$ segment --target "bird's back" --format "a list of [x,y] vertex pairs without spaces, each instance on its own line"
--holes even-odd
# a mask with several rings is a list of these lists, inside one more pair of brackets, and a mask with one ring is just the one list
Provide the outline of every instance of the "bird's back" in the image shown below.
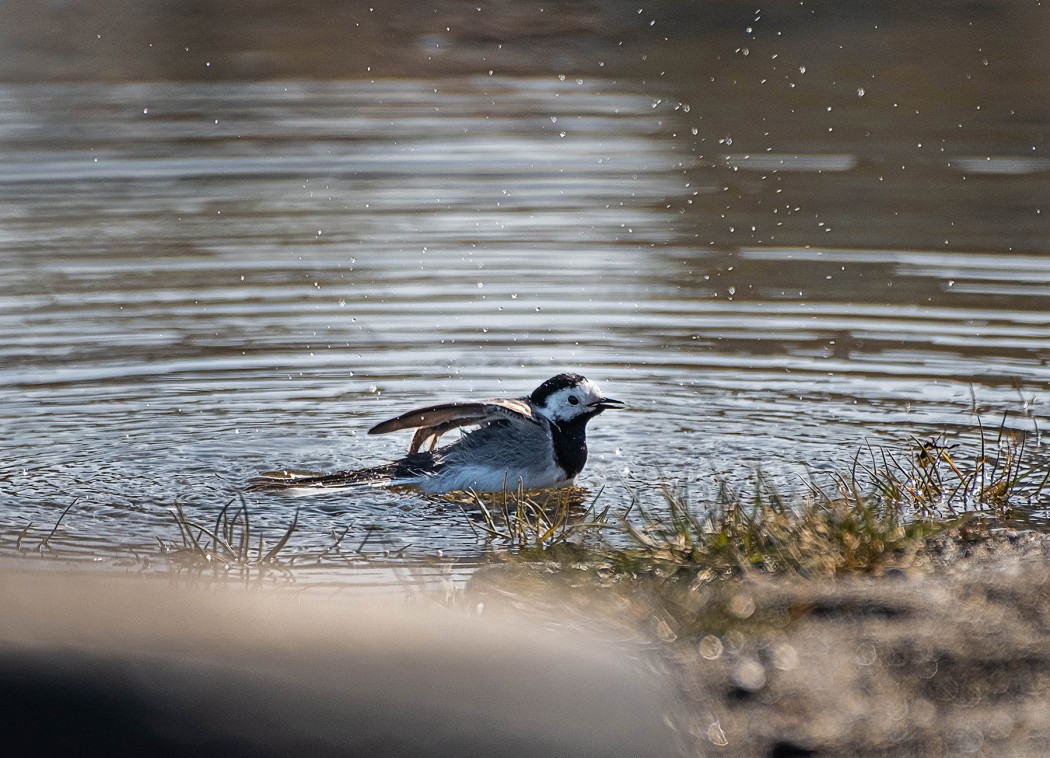
[[519,480],[531,487],[545,487],[563,483],[565,479],[564,472],[555,464],[549,423],[543,418],[526,424],[504,420],[491,422],[463,436],[458,440],[434,451],[430,471],[414,483],[427,491],[440,491],[460,489],[474,489],[480,491],[497,491],[517,488]]

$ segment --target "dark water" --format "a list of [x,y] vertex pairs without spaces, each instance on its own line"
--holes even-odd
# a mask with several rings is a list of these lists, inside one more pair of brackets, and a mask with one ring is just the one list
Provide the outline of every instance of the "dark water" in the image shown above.
[[[33,554],[66,506],[73,504],[43,554],[134,567],[163,562],[156,543],[179,538],[169,512],[176,502],[206,522],[258,471],[278,467],[324,470],[371,465],[400,454],[408,439],[363,437],[369,425],[415,405],[446,399],[524,394],[553,373],[579,370],[632,407],[592,423],[591,459],[579,483],[616,503],[626,502],[627,481],[678,480],[701,492],[718,475],[741,481],[758,467],[789,490],[807,469],[843,468],[864,443],[895,445],[944,430],[972,441],[977,420],[1026,432],[1037,455],[1050,386],[1050,165],[1045,60],[992,54],[1026,24],[1046,23],[1046,12],[1005,5],[986,19],[944,14],[878,25],[869,17],[823,26],[789,14],[750,36],[731,18],[708,30],[689,15],[669,41],[631,36],[626,47],[593,32],[590,18],[531,45],[518,39],[515,65],[485,71],[489,38],[460,39],[455,57],[430,78],[417,67],[383,78],[308,76],[259,81],[120,81],[115,64],[75,76],[66,68],[31,76],[7,60],[0,108],[0,552]],[[290,548],[326,566],[365,566],[364,581],[382,584],[401,574],[453,580],[489,553],[452,503],[381,490],[293,500],[250,494],[254,523],[275,541],[300,506],[299,529]],[[972,62],[980,86],[913,51],[923,29],[971,29],[983,23],[983,53],[944,33],[928,44]],[[433,39],[398,30],[374,33],[417,56]],[[572,61],[542,60],[534,51],[561,44]],[[904,48],[917,60],[890,66]]]

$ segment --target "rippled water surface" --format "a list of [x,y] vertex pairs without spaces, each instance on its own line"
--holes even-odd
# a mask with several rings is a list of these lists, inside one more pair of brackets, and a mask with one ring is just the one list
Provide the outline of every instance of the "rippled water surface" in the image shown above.
[[[591,459],[579,483],[613,502],[626,502],[625,477],[680,480],[700,489],[718,475],[741,480],[757,467],[789,488],[806,469],[841,468],[865,442],[901,445],[911,436],[972,430],[978,418],[1034,434],[1048,409],[1050,303],[1048,110],[1030,105],[1020,126],[1006,103],[977,130],[954,126],[974,114],[971,103],[933,102],[934,115],[901,132],[894,100],[914,96],[848,84],[850,106],[839,116],[841,94],[825,80],[790,130],[717,120],[752,95],[695,77],[684,67],[663,81],[536,72],[394,79],[284,80],[266,82],[12,83],[0,86],[0,529],[0,549],[9,554],[34,549],[72,502],[48,547],[57,554],[137,567],[178,534],[169,512],[176,502],[206,522],[257,472],[276,467],[322,470],[372,465],[401,454],[408,439],[362,436],[371,424],[416,405],[449,399],[524,394],[555,372],[579,370],[631,406],[591,423]],[[439,555],[467,569],[487,553],[456,505],[384,489],[295,500],[251,493],[252,518],[274,541],[301,507],[291,551],[317,552],[345,538],[322,561],[374,567],[365,580],[381,584]],[[726,62],[708,74],[760,77],[726,42]],[[787,110],[795,96],[785,94],[757,104]],[[932,149],[902,148],[913,135]]]

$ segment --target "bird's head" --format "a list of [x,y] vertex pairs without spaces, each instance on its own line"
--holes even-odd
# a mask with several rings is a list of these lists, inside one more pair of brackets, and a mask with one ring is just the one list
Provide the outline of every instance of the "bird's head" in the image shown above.
[[530,400],[536,405],[538,412],[557,425],[581,419],[585,422],[608,408],[623,407],[623,402],[605,397],[595,383],[578,374],[566,373],[552,377],[539,386],[530,396]]

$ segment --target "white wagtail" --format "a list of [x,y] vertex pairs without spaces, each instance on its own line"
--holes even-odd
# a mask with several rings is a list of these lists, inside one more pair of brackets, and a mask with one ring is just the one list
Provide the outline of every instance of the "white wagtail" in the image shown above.
[[[587,459],[586,424],[605,409],[623,407],[623,402],[604,397],[595,383],[579,375],[565,372],[549,379],[523,398],[445,403],[413,410],[373,426],[367,433],[380,434],[415,428],[407,457],[379,467],[321,475],[303,475],[283,471],[264,474],[253,482],[253,489],[297,490],[301,493],[364,484],[413,486],[431,494],[460,490],[495,492],[519,488],[538,489],[570,485],[583,468]],[[468,426],[478,427],[447,446],[437,447],[438,438],[451,430]]]

